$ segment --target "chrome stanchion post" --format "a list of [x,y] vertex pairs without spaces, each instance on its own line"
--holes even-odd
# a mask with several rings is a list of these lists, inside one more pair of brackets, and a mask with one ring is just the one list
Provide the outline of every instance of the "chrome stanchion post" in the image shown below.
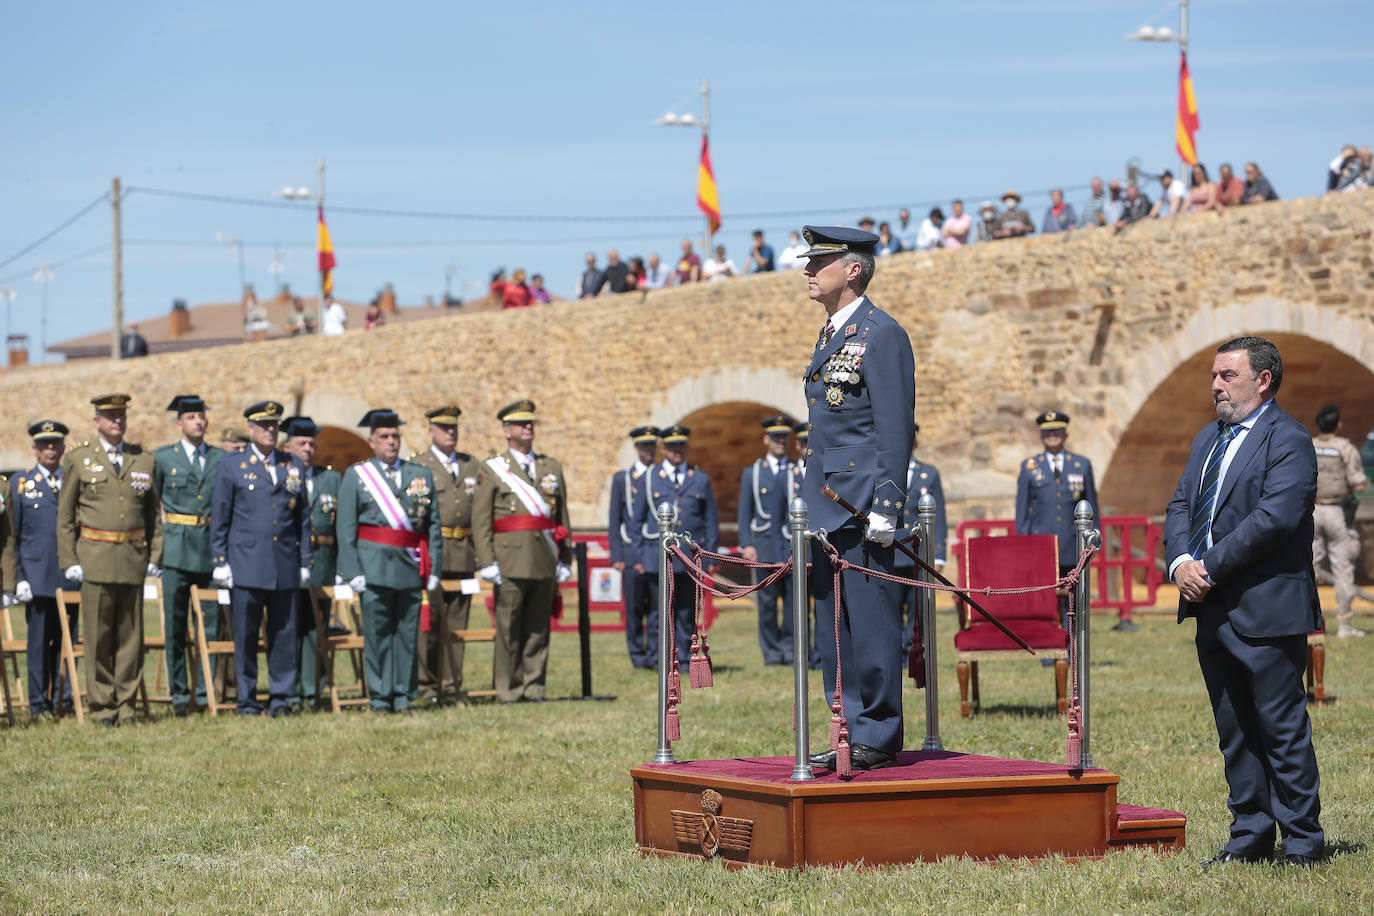
[[805,501],[799,497],[790,501],[789,514],[793,568],[792,572],[794,665],[794,722],[796,759],[791,779],[795,781],[814,779],[809,763],[808,671],[809,645],[806,570],[807,530],[808,509]]
[[658,729],[658,747],[653,760],[655,764],[676,763],[671,745],[667,738],[668,676],[671,654],[670,635],[674,622],[672,610],[667,604],[672,572],[672,560],[668,551],[673,523],[673,507],[665,501],[657,509],[659,565],[659,626],[658,643],[659,647],[657,723]]
[[[1085,566],[1076,588],[1075,599],[1075,633],[1077,648],[1077,657],[1075,661],[1081,712],[1081,764],[1085,769],[1094,765],[1090,749],[1090,696],[1089,673],[1090,643],[1090,566]],[[1088,501],[1082,499],[1075,505],[1074,524],[1079,555],[1091,545],[1100,544],[1101,534],[1092,527],[1094,521],[1092,507]]]
[[[943,750],[939,729],[936,626],[935,613],[935,590],[930,588],[918,588],[916,597],[924,649],[926,718],[926,734],[922,750]],[[935,531],[936,503],[933,494],[925,493],[918,500],[918,530],[920,538],[919,552],[922,560],[928,565],[933,565],[935,557]],[[922,582],[934,582],[930,573],[923,569],[918,571]]]

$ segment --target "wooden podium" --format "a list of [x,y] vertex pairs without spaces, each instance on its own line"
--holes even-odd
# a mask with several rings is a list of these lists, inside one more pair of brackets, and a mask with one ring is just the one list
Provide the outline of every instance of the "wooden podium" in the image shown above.
[[948,856],[1034,858],[1062,855],[1074,859],[1098,858],[1115,848],[1140,845],[1171,851],[1184,847],[1186,819],[1182,813],[1122,804],[1117,801],[1118,775],[1101,769],[1072,770],[1062,765],[939,751],[905,751],[894,768],[858,773],[843,781],[830,772],[812,781],[792,782],[793,757],[743,758],[633,767],[636,839],[642,854],[722,860],[729,868],[756,865],[801,869],[809,866],[884,865],[936,860]]

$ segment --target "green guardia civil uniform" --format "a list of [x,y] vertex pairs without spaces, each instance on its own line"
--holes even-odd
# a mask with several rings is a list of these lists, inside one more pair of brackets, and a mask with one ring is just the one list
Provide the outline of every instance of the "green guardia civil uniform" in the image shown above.
[[[365,665],[370,704],[375,711],[408,710],[415,695],[417,679],[417,635],[422,591],[425,583],[407,548],[379,543],[370,529],[391,529],[391,522],[360,476],[364,467],[374,468],[400,504],[414,531],[427,542],[432,564],[438,569],[442,562],[442,538],[437,512],[433,511],[434,480],[430,471],[421,465],[398,459],[399,485],[392,480],[383,464],[376,458],[349,467],[340,485],[337,511],[338,575],[346,582],[360,575],[367,581],[361,600],[363,616]],[[390,416],[375,423],[386,428],[400,423],[389,410]],[[372,418],[378,411],[370,411],[361,425],[373,425]]]
[[[450,460],[445,460],[431,448],[411,457],[412,461],[430,470],[435,482],[435,502],[438,506],[443,546],[441,580],[472,579],[476,570],[472,533],[472,504],[480,474],[480,462],[471,455],[455,451]],[[443,657],[443,633],[467,628],[472,596],[457,591],[446,594],[435,592],[430,594],[431,625],[428,631],[421,628],[418,639],[418,699],[425,702],[438,698],[457,698],[461,693],[465,647],[462,641],[449,639],[447,657]]]
[[[134,703],[142,666],[143,638],[143,585],[150,564],[159,565],[162,559],[163,531],[154,455],[127,441],[120,445],[118,470],[99,437],[67,451],[63,460],[63,483],[58,502],[58,561],[63,570],[79,564],[83,574],[81,593],[85,649],[87,702],[93,719],[111,724],[135,719]],[[98,410],[127,407],[130,397],[120,394],[92,399]]]
[[[316,466],[311,469],[307,482],[311,512],[312,560],[308,588],[329,587],[335,585],[338,557],[336,526],[338,499],[342,475],[331,466]],[[298,647],[298,687],[293,694],[307,703],[313,702],[316,696],[318,633],[309,590],[303,590],[298,605],[297,635]],[[329,622],[330,606],[322,602],[320,609],[326,626]]]
[[[155,485],[160,496],[164,515],[163,570],[163,605],[169,687],[174,708],[186,707],[191,701],[187,664],[187,644],[190,592],[193,585],[204,591],[211,588],[210,520],[215,474],[224,451],[205,442],[197,449],[195,458],[189,457],[184,440],[159,447],[155,453]],[[202,601],[206,640],[219,639],[219,606],[216,600]],[[195,672],[195,703],[202,706],[207,702],[202,673]],[[188,405],[180,398],[182,410],[203,409]],[[218,665],[219,657],[213,657],[212,664]]]

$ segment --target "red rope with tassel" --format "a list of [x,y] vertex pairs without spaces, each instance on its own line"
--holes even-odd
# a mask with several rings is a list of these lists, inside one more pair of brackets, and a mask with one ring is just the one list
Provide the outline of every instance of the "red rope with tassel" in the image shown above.
[[674,576],[670,567],[668,578],[667,606],[669,618],[666,622],[669,632],[669,663],[668,673],[667,708],[665,712],[665,731],[667,740],[676,741],[681,739],[680,715],[678,709],[681,699],[681,683],[675,635],[676,628],[673,610]]
[[[709,688],[713,686],[713,673],[704,621],[705,592],[700,580],[693,576],[695,584],[694,628],[689,666],[689,686],[693,688]],[[694,565],[700,568],[701,549],[693,543]]]
[[850,778],[852,773],[849,733],[843,707],[843,694],[840,631],[842,615],[842,572],[849,564],[841,558],[833,546],[825,544],[833,567],[834,625],[836,660],[835,688],[831,703],[830,748],[836,752],[835,771],[839,778]]

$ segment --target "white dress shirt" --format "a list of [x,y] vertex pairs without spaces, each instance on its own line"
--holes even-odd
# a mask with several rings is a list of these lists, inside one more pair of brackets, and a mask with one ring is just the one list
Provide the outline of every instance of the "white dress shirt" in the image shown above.
[[828,320],[829,326],[833,329],[833,333],[840,333],[850,318],[866,300],[866,296],[861,296],[852,302],[836,311]]
[[257,456],[262,463],[271,480],[272,484],[275,486],[277,482],[276,470],[275,463],[262,453],[254,442],[250,447],[253,454]]

